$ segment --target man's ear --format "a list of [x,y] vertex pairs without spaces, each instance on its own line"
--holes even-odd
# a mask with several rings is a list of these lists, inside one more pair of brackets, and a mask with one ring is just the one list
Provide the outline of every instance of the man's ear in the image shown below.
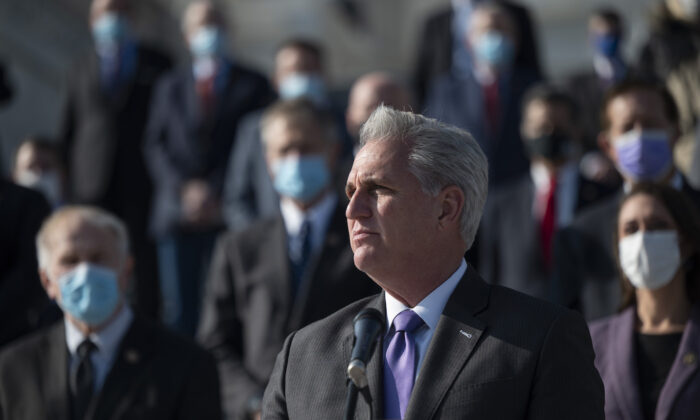
[[442,190],[439,194],[440,212],[438,220],[441,227],[445,228],[454,224],[459,225],[461,216],[465,203],[465,194],[460,188],[455,185],[449,185]]
[[57,302],[60,294],[60,291],[56,282],[51,281],[45,269],[39,267],[38,272],[41,284],[50,299],[51,299]]

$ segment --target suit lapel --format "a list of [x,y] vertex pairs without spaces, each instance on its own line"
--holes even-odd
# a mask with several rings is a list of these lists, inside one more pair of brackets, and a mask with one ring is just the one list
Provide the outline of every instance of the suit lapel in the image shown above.
[[310,320],[309,311],[313,309],[308,306],[306,302],[318,302],[323,300],[322,294],[325,289],[320,284],[328,281],[327,275],[336,271],[329,267],[337,263],[338,250],[347,247],[347,228],[343,208],[337,203],[329,221],[323,244],[319,252],[311,259],[294,304],[294,310],[292,316],[292,321],[295,328],[299,328]]
[[641,410],[641,399],[638,386],[638,378],[636,366],[636,355],[634,348],[635,312],[634,308],[630,308],[612,321],[610,329],[609,343],[611,358],[614,374],[607,385],[610,389],[611,393],[618,401],[618,405],[624,414],[624,418],[632,420],[643,418]]
[[112,367],[107,376],[101,391],[90,407],[88,418],[99,419],[119,418],[124,408],[131,405],[131,401],[139,392],[139,380],[148,377],[146,366],[153,350],[154,331],[136,317],[121,343]]
[[406,413],[406,419],[431,419],[442,400],[474,350],[486,326],[483,321],[473,317],[487,306],[490,290],[473,268],[469,267],[448,301],[432,338],[412,393],[415,398],[410,398]]
[[669,418],[675,401],[688,381],[698,370],[698,357],[700,354],[700,307],[694,306],[689,320],[686,327],[675,359],[665,383],[661,391],[657,405],[656,414],[656,418],[664,419]]
[[[384,359],[383,352],[383,342],[385,334],[383,334],[377,342],[366,367],[366,372],[368,381],[369,395],[371,399],[370,403],[372,411],[372,418],[379,419],[383,417],[383,363]],[[344,341],[344,351],[345,361],[344,366],[347,366],[351,360],[352,350],[354,343],[354,327],[351,325]],[[373,299],[367,304],[366,308],[373,308],[379,311],[385,320],[386,317],[385,292],[382,292]],[[356,415],[361,415],[361,411],[357,410]],[[365,398],[361,394],[358,401]]]
[[71,397],[68,384],[68,368],[69,354],[66,343],[64,322],[62,320],[48,331],[48,347],[46,350],[47,357],[40,358],[40,377],[49,379],[42,382],[45,384],[45,396],[47,403],[46,416],[51,419],[62,420],[68,420],[70,417],[70,404],[69,402]]

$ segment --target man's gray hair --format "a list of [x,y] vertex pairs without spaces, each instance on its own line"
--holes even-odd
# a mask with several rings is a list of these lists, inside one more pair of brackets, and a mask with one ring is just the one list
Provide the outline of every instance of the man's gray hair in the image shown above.
[[364,146],[368,142],[392,140],[402,142],[409,147],[408,160],[409,170],[419,181],[424,192],[435,197],[445,186],[454,185],[460,188],[465,195],[465,202],[460,219],[461,235],[469,249],[472,246],[481,218],[488,191],[488,165],[486,157],[478,144],[467,131],[414,113],[400,111],[381,105],[372,114],[360,131],[360,145]]
[[123,262],[129,254],[129,242],[127,230],[123,222],[113,215],[99,208],[88,206],[64,206],[52,213],[43,223],[36,237],[36,245],[39,268],[47,269],[51,253],[51,238],[55,230],[68,220],[73,220],[78,219],[92,226],[111,232],[115,237],[115,245],[120,253]]

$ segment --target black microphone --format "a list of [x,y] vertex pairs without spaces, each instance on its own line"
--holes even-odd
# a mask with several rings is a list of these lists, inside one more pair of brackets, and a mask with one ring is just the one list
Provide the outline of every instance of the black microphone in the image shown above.
[[353,348],[350,362],[347,369],[347,375],[355,385],[359,389],[365,388],[368,384],[366,373],[366,364],[372,352],[373,346],[379,336],[383,333],[386,321],[384,316],[377,310],[372,308],[365,308],[353,319],[355,340]]

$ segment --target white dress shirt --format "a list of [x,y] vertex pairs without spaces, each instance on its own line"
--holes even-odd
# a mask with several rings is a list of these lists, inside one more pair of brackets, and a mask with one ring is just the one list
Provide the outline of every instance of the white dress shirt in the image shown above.
[[[104,328],[98,332],[89,334],[89,339],[96,345],[96,349],[91,353],[91,361],[95,369],[94,386],[95,392],[99,391],[104,383],[105,379],[115,360],[122,339],[128,330],[133,320],[133,314],[128,305],[123,304],[117,316]],[[64,318],[65,329],[66,333],[66,342],[71,356],[69,370],[78,361],[77,348],[86,338],[84,334],[71,322],[68,319]]]
[[280,201],[280,207],[282,216],[288,236],[291,238],[298,236],[305,218],[311,223],[311,249],[312,255],[317,253],[323,244],[327,228],[338,200],[336,193],[327,193],[317,204],[307,210],[306,212],[301,209],[289,199],[283,197]]
[[424,358],[447,301],[463,276],[467,269],[467,263],[463,259],[460,266],[450,277],[434,290],[414,307],[410,308],[406,306],[388,293],[385,293],[386,310],[387,320],[387,332],[384,342],[384,355],[386,352],[386,348],[394,331],[391,327],[394,319],[399,313],[407,309],[411,309],[424,320],[424,325],[417,329],[413,334],[416,345],[416,355],[418,360],[416,367],[416,380],[417,380]]
[[[579,175],[576,163],[571,162],[564,165],[558,169],[555,198],[556,202],[555,223],[557,227],[564,227],[570,224],[573,220],[575,214],[578,196],[579,180]],[[535,196],[533,202],[533,214],[536,220],[540,221],[543,218],[545,210],[545,201],[540,197],[547,197],[550,187],[550,180],[551,174],[543,164],[537,163],[532,163],[530,170],[531,175],[535,189]]]

